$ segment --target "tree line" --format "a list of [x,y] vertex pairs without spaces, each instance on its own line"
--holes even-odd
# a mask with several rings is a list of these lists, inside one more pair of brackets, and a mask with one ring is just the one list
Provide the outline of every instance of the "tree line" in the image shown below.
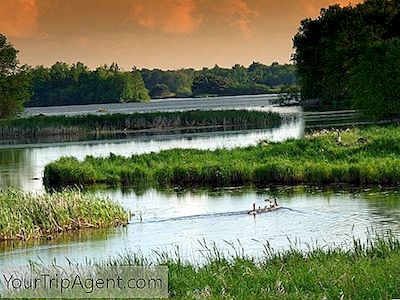
[[113,103],[118,102],[147,101],[151,98],[186,97],[255,94],[275,92],[278,88],[296,85],[296,68],[290,64],[281,65],[276,62],[269,66],[255,62],[248,67],[236,65],[231,68],[222,68],[216,65],[212,68],[204,68],[200,70],[190,69],[171,70],[165,71],[157,69],[138,69],[134,67],[129,71],[124,71],[115,62],[110,66],[104,65],[92,70],[80,62],[70,65],[63,62],[57,62],[50,67],[39,66],[33,67],[20,65],[17,56],[18,52],[4,35],[0,35],[0,117],[10,116],[19,112],[26,106],[44,106]]
[[297,34],[294,38],[294,47],[296,51],[293,58],[297,67],[303,103],[309,103],[316,100],[320,105],[337,108],[350,107],[361,109],[370,117],[378,119],[396,119],[400,117],[400,0],[368,0],[358,5],[341,7],[337,4],[321,11],[319,18],[303,20]]

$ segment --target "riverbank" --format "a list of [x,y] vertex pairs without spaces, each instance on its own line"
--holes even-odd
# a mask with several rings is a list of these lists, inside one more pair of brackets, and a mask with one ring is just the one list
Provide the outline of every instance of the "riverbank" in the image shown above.
[[23,118],[19,118],[0,120],[0,137],[5,138],[33,137],[46,136],[97,134],[140,131],[152,129],[154,130],[214,127],[225,126],[247,126],[270,127],[275,127],[281,125],[281,117],[278,113],[242,110],[234,110],[198,111],[176,112],[141,113],[127,114],[115,114],[93,115],[71,116],[38,116]]
[[[179,253],[173,254],[155,253],[155,259],[143,258],[140,254],[128,253],[119,256],[102,262],[90,262],[83,265],[73,265],[72,269],[76,272],[94,269],[101,273],[109,267],[115,272],[116,268],[130,266],[148,266],[151,260],[153,265],[168,266],[168,294],[171,299],[325,299],[391,299],[400,297],[399,286],[398,266],[400,262],[400,242],[389,235],[362,243],[358,239],[349,244],[347,250],[339,248],[314,247],[305,253],[294,246],[291,250],[283,252],[276,252],[266,245],[262,258],[255,258],[244,255],[243,250],[232,245],[233,255],[227,255],[213,245],[204,245],[203,255],[204,261],[200,263],[191,262],[181,258]],[[49,267],[35,264],[35,270],[42,268],[47,271]]]
[[207,264],[197,267],[187,263],[181,263],[178,259],[172,262],[167,260],[166,264],[169,268],[169,282],[171,299],[197,299],[203,297],[210,299],[315,299],[335,299],[339,298],[358,299],[385,299],[396,298],[400,296],[398,288],[400,281],[398,274],[397,266],[400,262],[400,244],[397,240],[389,238],[378,240],[367,245],[355,241],[351,250],[332,249],[328,250],[317,248],[307,253],[294,249],[287,252],[279,253],[274,252],[266,245],[266,253],[261,262],[243,255],[236,254],[234,260],[227,258],[216,250],[212,250]]
[[222,149],[211,151],[177,149],[129,157],[111,155],[105,158],[87,157],[83,162],[71,157],[64,157],[46,166],[44,180],[47,186],[58,186],[78,184],[88,185],[93,184],[123,185],[148,184],[167,186],[224,186],[248,184],[264,185],[275,184],[314,184],[318,185],[339,184],[366,185],[370,184],[399,185],[400,179],[400,128],[395,126],[391,127],[354,128],[342,131],[331,131],[323,130],[307,135],[304,139],[275,143],[262,142],[257,146],[230,150]]
[[95,196],[77,191],[64,191],[50,194],[36,195],[16,190],[8,190],[6,191],[0,191],[0,241],[15,240],[26,240],[42,238],[51,239],[56,235],[64,232],[75,231],[86,228],[100,228],[116,226],[127,224],[128,220],[128,213],[118,204],[107,199],[102,199]]

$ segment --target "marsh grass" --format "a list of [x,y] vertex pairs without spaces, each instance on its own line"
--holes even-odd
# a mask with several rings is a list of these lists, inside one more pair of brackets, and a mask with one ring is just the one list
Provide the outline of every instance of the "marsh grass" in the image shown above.
[[281,117],[278,113],[241,110],[220,110],[218,111],[203,111],[169,112],[143,113],[123,114],[88,115],[76,116],[37,116],[31,117],[0,120],[0,137],[35,137],[44,136],[67,135],[94,134],[117,132],[125,132],[152,129],[173,129],[197,127],[236,126],[245,126],[274,127],[280,125]]
[[326,131],[313,133],[300,140],[290,140],[280,143],[263,142],[256,146],[234,149],[198,150],[175,149],[154,153],[124,157],[112,154],[105,158],[87,156],[83,162],[71,157],[64,157],[46,166],[45,171],[45,182],[47,186],[59,186],[77,184],[87,185],[95,184],[121,185],[126,186],[142,184],[150,184],[164,186],[226,186],[248,184],[264,185],[277,184],[289,185],[304,184],[324,185],[333,184],[372,185],[387,185],[397,186],[400,182],[400,127],[371,127],[369,128],[347,130],[340,133],[343,137],[341,143],[337,142],[337,131]]
[[66,190],[49,194],[37,195],[17,190],[0,191],[0,241],[9,240],[26,240],[39,238],[43,237],[48,239],[59,233],[87,228],[101,228],[122,225],[128,223],[128,213],[118,204],[108,199],[104,199],[75,190]]
[[155,252],[154,257],[149,258],[133,253],[127,253],[102,262],[92,262],[88,261],[82,265],[74,264],[76,270],[94,267],[104,267],[161,265],[169,267],[169,294],[171,299],[391,299],[400,297],[400,279],[398,275],[400,262],[400,243],[390,232],[388,235],[377,237],[364,242],[354,239],[347,249],[333,247],[329,248],[316,246],[305,252],[293,246],[287,251],[274,251],[268,244],[264,245],[265,250],[261,258],[248,257],[240,247],[234,247],[231,255],[224,254],[217,246],[203,244],[203,252],[204,260],[200,263],[186,260],[180,255],[178,250],[174,253],[163,253]]

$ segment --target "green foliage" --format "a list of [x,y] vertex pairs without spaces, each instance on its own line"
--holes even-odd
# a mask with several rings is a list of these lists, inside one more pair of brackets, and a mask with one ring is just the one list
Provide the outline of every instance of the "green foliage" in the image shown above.
[[24,67],[18,67],[17,51],[7,40],[5,36],[0,34],[0,118],[12,116],[22,111],[24,102],[29,99],[29,86],[28,81]]
[[168,86],[166,84],[162,83],[163,84],[157,84],[151,88],[150,92],[150,96],[153,98],[163,98],[172,97],[176,95],[170,91]]
[[[141,155],[134,155],[129,158],[114,156],[107,158],[88,157],[82,162],[69,158],[63,158],[45,167],[45,180],[48,185],[90,184],[94,183],[123,184],[137,184],[141,183],[177,186],[197,185],[224,186],[253,183],[260,185],[277,184],[332,184],[337,183],[363,185],[371,184],[400,185],[400,129],[396,127],[372,127],[368,129],[353,130],[341,133],[341,142],[337,143],[337,132],[319,133],[300,140],[291,140],[281,143],[262,144],[253,147],[234,149],[219,149],[214,151],[186,150],[177,149]],[[136,170],[141,170],[140,175],[136,177]],[[85,172],[91,176],[84,176]],[[130,174],[127,181],[126,174]]]
[[[175,254],[157,251],[153,256],[147,257],[131,251],[121,254],[116,258],[111,258],[102,262],[88,262],[81,264],[71,263],[74,271],[82,270],[90,270],[94,273],[98,270],[111,266],[114,268],[130,266],[168,266],[168,292],[171,299],[283,299],[397,299],[400,295],[399,289],[400,281],[398,274],[398,267],[400,263],[400,241],[390,233],[380,236],[374,236],[365,242],[355,239],[343,246],[347,249],[337,247],[315,246],[311,245],[306,253],[294,245],[287,251],[277,251],[271,248],[268,244],[264,244],[264,252],[256,257],[246,255],[241,246],[228,242],[225,247],[232,251],[232,255],[227,255],[219,247],[214,244],[203,243],[200,251],[203,261],[190,261],[181,256],[179,252]],[[35,269],[42,269],[48,271],[49,266],[35,263]]]
[[142,77],[140,72],[134,69],[130,72],[125,72],[120,69],[116,63],[109,66],[102,66],[91,72],[85,65],[79,62],[70,66],[67,64],[58,62],[49,68],[39,66],[30,70],[29,74],[31,78],[33,96],[27,106],[40,106],[63,105],[99,103],[120,102],[147,101],[150,99]]
[[368,47],[360,58],[358,63],[351,73],[351,90],[355,103],[355,107],[362,109],[368,117],[379,120],[391,120],[400,118],[400,39],[397,38],[386,41],[377,43]]
[[73,190],[58,192],[50,194],[36,195],[15,190],[8,190],[4,191],[0,191],[0,241],[17,239],[28,240],[43,237],[48,238],[63,232],[73,230],[78,230],[84,228],[96,228],[122,225],[128,223],[128,213],[118,204],[108,199],[102,199],[92,195]]
[[146,86],[151,92],[152,97],[159,98],[164,98],[173,96],[182,97],[196,96],[208,94],[217,95],[235,95],[256,94],[271,93],[270,87],[275,86],[288,85],[292,85],[296,84],[296,71],[294,65],[281,65],[274,63],[270,66],[264,65],[260,63],[254,63],[247,68],[238,64],[229,69],[227,68],[222,68],[217,65],[210,69],[207,68],[197,71],[193,69],[182,69],[174,71],[164,71],[156,69],[152,70],[145,69],[141,70]]
[[212,74],[202,74],[200,75],[194,79],[192,89],[194,93],[198,95],[205,94],[212,94],[221,95],[225,94],[225,93],[229,87],[230,84],[228,79],[224,77],[218,75]]
[[296,50],[294,57],[298,72],[302,89],[302,99],[319,99],[322,103],[328,105],[336,105],[347,102],[351,98],[350,79],[350,71],[357,65],[359,57],[364,54],[368,47],[375,42],[389,39],[400,36],[398,27],[400,15],[400,6],[398,0],[368,0],[354,7],[348,6],[342,8],[338,5],[331,6],[327,9],[322,9],[320,16],[316,19],[307,19],[302,21],[299,31],[294,38],[294,46]]
[[175,129],[192,127],[213,126],[243,126],[272,127],[280,125],[281,121],[281,117],[278,113],[241,110],[227,110],[225,111],[198,111],[143,113],[125,114],[90,115],[74,116],[38,116],[23,118],[5,119],[0,121],[0,137],[17,137],[26,136],[30,137],[58,135],[101,133],[102,132],[129,131],[149,129]]

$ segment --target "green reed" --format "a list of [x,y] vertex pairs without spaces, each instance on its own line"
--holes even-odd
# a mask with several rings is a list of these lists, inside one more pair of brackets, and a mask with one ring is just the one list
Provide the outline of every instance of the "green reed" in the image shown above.
[[[178,251],[174,253],[167,253],[155,252],[155,256],[148,258],[131,252],[100,262],[87,261],[84,265],[73,264],[73,270],[93,268],[99,269],[108,267],[160,265],[168,267],[168,279],[169,295],[171,299],[388,299],[399,298],[400,275],[398,277],[400,261],[400,242],[391,233],[385,235],[362,242],[356,239],[348,243],[347,248],[329,248],[316,245],[305,252],[293,246],[287,251],[274,251],[268,244],[264,245],[264,253],[260,253],[261,258],[256,258],[246,255],[240,247],[233,244],[227,245],[232,251],[231,256],[224,253],[214,244],[202,243],[203,260],[199,262],[185,260]],[[36,268],[43,267],[46,271],[48,267],[37,264]]]
[[241,110],[232,110],[202,111],[175,112],[136,113],[130,114],[113,114],[93,115],[67,116],[37,116],[31,117],[0,120],[0,137],[30,137],[60,135],[68,135],[91,134],[141,130],[156,129],[174,129],[196,127],[239,126],[247,126],[270,127],[278,126],[281,121],[281,117],[278,113]]
[[43,237],[48,239],[59,233],[87,228],[98,228],[122,225],[128,223],[128,213],[118,204],[108,199],[103,199],[93,195],[74,190],[66,190],[58,192],[36,195],[22,191],[10,190],[0,191],[0,241],[9,240],[25,240],[39,238]]
[[261,185],[276,184],[287,184],[291,185],[307,183],[318,185],[336,184],[373,185],[398,185],[400,181],[400,127],[371,127],[360,129],[356,128],[339,133],[341,142],[339,144],[336,131],[315,132],[300,140],[290,140],[280,143],[263,142],[256,146],[233,149],[218,149],[214,151],[177,149],[128,157],[117,156],[111,153],[109,157],[101,158],[87,156],[83,162],[71,157],[64,157],[46,166],[45,171],[45,182],[47,186],[81,184],[85,185],[102,183],[112,185],[127,185],[149,184],[165,186],[221,186],[249,184]]

